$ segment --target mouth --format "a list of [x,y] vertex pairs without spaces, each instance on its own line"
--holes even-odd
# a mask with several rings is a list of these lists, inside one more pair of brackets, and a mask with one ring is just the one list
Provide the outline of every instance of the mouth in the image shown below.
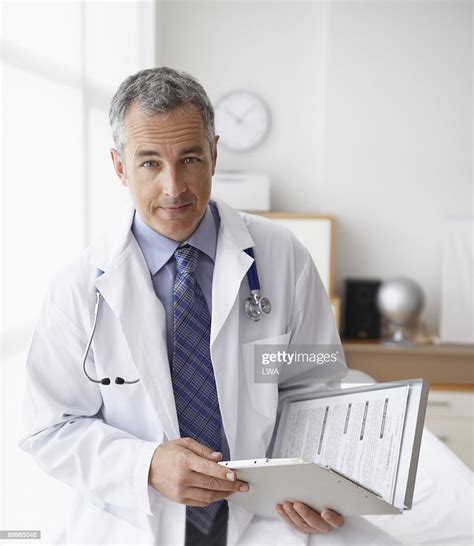
[[168,214],[172,216],[177,216],[182,214],[186,212],[191,207],[192,203],[187,203],[182,205],[176,206],[168,206],[170,207],[163,206],[159,207],[163,210]]

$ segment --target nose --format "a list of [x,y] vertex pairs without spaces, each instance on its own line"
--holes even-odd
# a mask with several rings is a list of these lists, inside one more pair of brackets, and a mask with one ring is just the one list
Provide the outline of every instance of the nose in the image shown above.
[[166,195],[174,198],[186,191],[186,185],[177,171],[174,167],[168,167],[162,174],[162,187],[163,191]]

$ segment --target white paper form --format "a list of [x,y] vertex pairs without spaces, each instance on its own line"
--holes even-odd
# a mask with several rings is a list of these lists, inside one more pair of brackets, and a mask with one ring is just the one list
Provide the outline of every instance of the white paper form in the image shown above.
[[363,392],[343,394],[295,402],[290,405],[283,433],[282,445],[287,447],[279,455],[283,457],[301,457],[307,461],[328,466],[381,495],[387,501],[392,504],[396,479],[409,386],[401,386]]

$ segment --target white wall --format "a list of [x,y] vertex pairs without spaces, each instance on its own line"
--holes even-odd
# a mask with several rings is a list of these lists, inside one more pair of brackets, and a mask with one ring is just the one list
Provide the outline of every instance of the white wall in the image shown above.
[[342,295],[343,279],[352,276],[385,278],[403,274],[418,280],[427,292],[427,306],[423,317],[431,328],[437,330],[440,295],[442,224],[446,216],[472,214],[472,50],[473,6],[470,0],[341,2],[191,1],[161,1],[157,50],[160,63],[187,70],[199,78],[213,100],[235,87],[251,88],[267,100],[273,115],[273,128],[267,141],[253,153],[235,154],[221,150],[219,167],[263,170],[270,173],[273,185],[272,204],[278,210],[330,213],[337,217],[336,248],[336,290]]

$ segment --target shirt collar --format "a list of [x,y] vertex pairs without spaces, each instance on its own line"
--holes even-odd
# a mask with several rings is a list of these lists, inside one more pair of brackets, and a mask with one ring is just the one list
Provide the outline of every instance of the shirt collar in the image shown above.
[[[173,255],[176,249],[181,243],[168,238],[149,227],[141,218],[137,211],[135,211],[132,227],[132,231],[142,251],[151,274],[154,275],[164,266]],[[195,230],[183,244],[189,244],[207,255],[214,261],[215,257],[217,238],[217,228],[213,214],[209,205],[208,205],[201,221]]]

